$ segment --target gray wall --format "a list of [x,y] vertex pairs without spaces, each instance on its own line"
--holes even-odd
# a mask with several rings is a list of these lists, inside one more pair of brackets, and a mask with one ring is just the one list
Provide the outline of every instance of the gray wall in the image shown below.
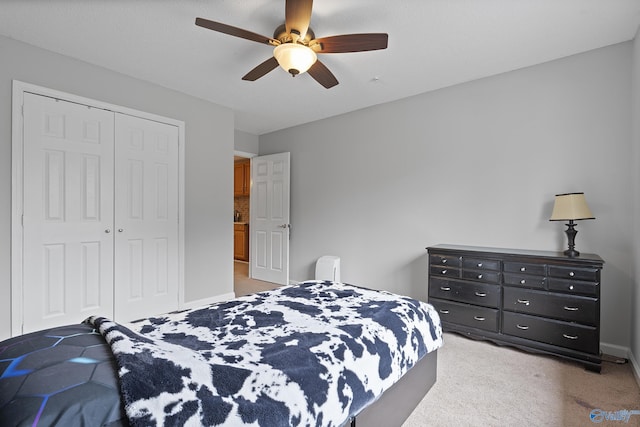
[[640,383],[640,27],[633,42],[633,63],[632,67],[633,85],[633,90],[632,94],[633,98],[632,118],[633,128],[633,160],[632,167],[633,171],[632,190],[634,196],[634,211],[633,215],[634,221],[634,255],[635,269],[632,275],[634,284],[631,313],[632,313],[631,340],[631,349],[635,359],[636,375]]
[[254,154],[258,154],[259,150],[259,137],[256,135],[241,131],[235,129],[234,138],[234,146],[235,150],[240,152]]
[[158,86],[0,36],[0,54],[2,65],[0,69],[0,174],[0,261],[0,339],[6,338],[10,332],[10,264],[11,196],[11,87],[14,79],[106,102],[181,120],[186,123],[186,224],[185,247],[185,300],[189,302],[232,292],[233,277],[232,256],[233,237],[230,220],[233,209],[232,184],[232,166],[234,135],[234,119],[232,110]]
[[578,222],[576,244],[579,251],[599,254],[606,260],[602,285],[602,342],[623,353],[630,345],[631,301],[634,272],[632,265],[633,238],[628,230],[633,221],[630,182],[632,176],[631,65],[633,44],[629,42],[449,88],[260,136],[260,155],[289,151],[291,155],[291,280],[312,278],[314,262],[320,255],[331,254],[342,258],[342,281],[426,298],[426,246],[443,243],[550,250],[566,249],[565,225],[549,221],[555,193],[583,191],[597,220]]

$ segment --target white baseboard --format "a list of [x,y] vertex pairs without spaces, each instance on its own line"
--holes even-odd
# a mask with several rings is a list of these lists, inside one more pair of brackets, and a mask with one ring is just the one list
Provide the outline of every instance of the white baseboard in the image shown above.
[[602,353],[606,354],[620,358],[628,358],[631,350],[627,347],[611,344],[600,342],[600,348]]
[[182,309],[189,309],[201,307],[209,305],[215,303],[229,300],[235,298],[235,294],[233,292],[229,293],[223,294],[216,296],[198,300],[188,302],[184,302]]
[[640,363],[638,363],[638,360],[636,360],[633,353],[629,352],[629,360],[631,364],[632,370],[634,374],[636,381],[640,387]]

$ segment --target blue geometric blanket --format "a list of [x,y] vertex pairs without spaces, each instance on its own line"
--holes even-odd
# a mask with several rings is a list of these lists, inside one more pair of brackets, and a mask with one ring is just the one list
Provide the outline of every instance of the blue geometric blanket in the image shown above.
[[312,281],[247,296],[209,306],[147,319],[123,326],[104,318],[89,319],[104,336],[116,357],[126,413],[132,426],[167,425],[256,426],[341,426],[378,398],[426,354],[442,346],[442,332],[438,315],[431,305],[407,297],[338,283]]

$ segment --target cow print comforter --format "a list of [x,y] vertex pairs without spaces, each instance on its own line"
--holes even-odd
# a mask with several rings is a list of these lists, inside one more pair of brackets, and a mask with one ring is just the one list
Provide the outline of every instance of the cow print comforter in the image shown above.
[[426,354],[442,345],[442,333],[438,315],[430,305],[410,298],[343,284],[313,281],[260,293],[205,307],[148,319],[123,326],[104,318],[87,319],[102,333],[115,355],[126,412],[132,425],[318,426],[341,426],[375,400]]

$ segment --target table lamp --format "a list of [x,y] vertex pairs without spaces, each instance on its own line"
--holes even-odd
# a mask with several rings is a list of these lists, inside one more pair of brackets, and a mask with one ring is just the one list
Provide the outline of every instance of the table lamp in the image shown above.
[[577,233],[574,221],[578,220],[595,219],[588,206],[583,192],[578,193],[572,193],[556,194],[555,201],[550,221],[568,221],[566,233],[568,238],[568,249],[563,253],[569,257],[575,257],[579,256],[579,252],[575,248],[575,237]]

